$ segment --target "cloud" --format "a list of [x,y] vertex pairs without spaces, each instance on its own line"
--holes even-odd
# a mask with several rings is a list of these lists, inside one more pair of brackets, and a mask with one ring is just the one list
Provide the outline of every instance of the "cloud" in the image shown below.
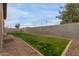
[[[61,22],[59,20],[54,17],[58,14],[58,13],[57,9],[56,11],[54,10],[53,12],[54,6],[53,8],[49,6],[53,6],[53,4],[49,5],[51,4],[9,4],[7,10],[8,8],[7,15],[8,13],[7,20],[5,20],[5,26],[8,27],[15,27],[13,26],[17,23],[20,23],[21,25],[21,27],[29,27],[40,26],[45,25],[43,26],[47,25],[51,25],[58,24]],[[45,23],[46,19],[48,20],[48,24]],[[55,8],[56,10],[56,7]]]
[[8,7],[8,18],[9,16],[13,16],[20,17],[18,16],[25,17],[35,17],[28,11],[24,11],[17,9],[13,7]]
[[[5,20],[5,26],[9,27],[7,26],[11,27],[15,26],[14,25],[14,24],[19,23],[23,24],[22,23],[21,21],[25,20],[24,19],[21,20],[20,17],[21,18],[25,18],[26,21],[28,19],[32,20],[31,19],[35,18],[35,16],[31,14],[31,13],[26,11],[26,12],[12,7],[8,7],[8,12],[7,10],[8,15],[7,16],[7,20]],[[13,26],[12,26],[12,25],[13,25]]]
[[31,23],[23,23],[25,24],[21,24],[21,28],[26,27],[33,27],[33,24]]

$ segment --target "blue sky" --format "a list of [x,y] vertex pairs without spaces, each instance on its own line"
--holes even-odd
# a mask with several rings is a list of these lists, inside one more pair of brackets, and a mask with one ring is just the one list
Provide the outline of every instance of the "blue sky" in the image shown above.
[[[49,4],[51,3],[42,3],[36,4],[32,3],[34,4],[30,3],[25,3],[27,4],[23,3],[24,4],[20,3],[15,3],[17,4],[13,3],[14,4],[10,3],[12,4],[8,4],[7,11],[7,19],[5,21],[5,26],[8,27],[15,27],[15,24],[20,23],[21,27],[33,27],[40,26],[55,25],[60,24],[60,21],[62,20],[57,19],[56,16],[59,15],[60,6],[64,6],[64,4],[62,4],[58,3],[60,4],[54,3]],[[47,19],[47,24],[46,22]]]

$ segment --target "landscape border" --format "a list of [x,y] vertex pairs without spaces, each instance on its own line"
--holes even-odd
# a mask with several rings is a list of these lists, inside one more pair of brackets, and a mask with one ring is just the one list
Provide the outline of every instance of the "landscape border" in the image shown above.
[[67,53],[68,49],[70,46],[73,40],[70,40],[66,47],[62,53],[61,56],[66,56],[66,51]]

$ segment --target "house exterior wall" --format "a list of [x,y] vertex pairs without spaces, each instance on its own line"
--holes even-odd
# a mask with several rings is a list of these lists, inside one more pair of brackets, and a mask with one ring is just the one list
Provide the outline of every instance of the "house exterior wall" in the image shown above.
[[0,3],[0,48],[2,48],[2,46],[3,40],[2,42],[3,38],[3,25],[4,27],[3,21],[4,23],[3,16],[3,5],[4,4]]
[[2,3],[0,3],[0,34],[2,31],[2,20],[3,22],[2,15]]

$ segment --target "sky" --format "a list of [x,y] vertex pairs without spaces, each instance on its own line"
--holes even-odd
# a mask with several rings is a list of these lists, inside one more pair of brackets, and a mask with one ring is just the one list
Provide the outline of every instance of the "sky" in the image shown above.
[[55,17],[59,15],[60,6],[64,6],[64,4],[58,3],[50,3],[52,4],[48,3],[36,3],[38,4],[34,3],[10,3],[9,5],[8,3],[7,10],[7,19],[5,21],[5,27],[14,28],[15,26],[15,24],[19,23],[21,28],[24,27],[30,27],[45,26],[52,25],[56,25],[60,24],[61,20],[60,20],[57,18]]

